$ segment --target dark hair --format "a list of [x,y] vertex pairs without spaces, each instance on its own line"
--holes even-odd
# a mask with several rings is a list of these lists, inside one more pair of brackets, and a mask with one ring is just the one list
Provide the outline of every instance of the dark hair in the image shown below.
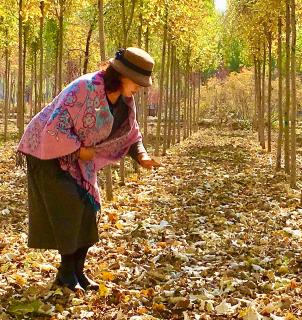
[[104,73],[104,83],[106,91],[110,93],[118,90],[121,89],[122,85],[121,78],[120,80],[121,74],[117,71],[110,65],[106,68],[106,69]]

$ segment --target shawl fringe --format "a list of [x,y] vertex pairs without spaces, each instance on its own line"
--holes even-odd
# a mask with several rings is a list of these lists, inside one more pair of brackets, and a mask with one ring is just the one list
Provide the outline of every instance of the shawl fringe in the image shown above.
[[18,150],[15,155],[15,166],[18,168],[26,169],[27,167],[26,156],[27,155],[22,152]]

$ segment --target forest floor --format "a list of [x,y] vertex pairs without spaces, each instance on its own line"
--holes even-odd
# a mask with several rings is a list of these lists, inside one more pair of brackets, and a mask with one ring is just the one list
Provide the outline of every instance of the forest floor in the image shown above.
[[25,173],[14,167],[12,142],[1,146],[0,169],[0,319],[126,319],[136,320],[169,319],[238,319],[251,320],[268,319],[283,320],[302,319],[302,258],[301,254],[302,232],[300,193],[289,188],[285,174],[274,172],[274,157],[259,148],[255,134],[247,131],[234,131],[206,129],[194,134],[191,138],[172,148],[162,160],[163,166],[157,170],[149,171],[142,170],[139,178],[136,174],[127,178],[125,186],[114,188],[115,196],[113,203],[104,201],[99,220],[100,241],[90,251],[86,267],[88,273],[101,283],[98,292],[76,293],[52,285],[59,262],[59,255],[53,250],[35,250],[27,248],[26,179]]

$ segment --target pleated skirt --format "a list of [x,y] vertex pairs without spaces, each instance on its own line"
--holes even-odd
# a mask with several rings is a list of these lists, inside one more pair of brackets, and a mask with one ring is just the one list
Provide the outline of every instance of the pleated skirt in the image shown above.
[[54,249],[58,250],[60,254],[71,254],[79,248],[92,246],[99,240],[96,217],[96,212],[88,198],[79,187],[75,180],[69,173],[62,170],[57,159],[49,160],[43,160],[27,155],[28,198],[29,210],[28,246],[32,248],[49,249]]

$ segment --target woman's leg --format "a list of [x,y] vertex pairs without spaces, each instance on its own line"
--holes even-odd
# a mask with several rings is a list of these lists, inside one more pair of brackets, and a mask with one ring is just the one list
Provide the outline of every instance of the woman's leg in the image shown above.
[[79,249],[74,253],[75,265],[75,273],[76,275],[80,285],[85,289],[98,290],[99,286],[99,285],[84,274],[84,266],[87,254],[89,247],[84,247]]
[[75,272],[75,259],[74,254],[61,254],[61,263],[59,268],[58,271],[55,282],[60,285],[67,286],[69,289],[74,290],[78,289],[83,290],[85,290],[81,286]]

